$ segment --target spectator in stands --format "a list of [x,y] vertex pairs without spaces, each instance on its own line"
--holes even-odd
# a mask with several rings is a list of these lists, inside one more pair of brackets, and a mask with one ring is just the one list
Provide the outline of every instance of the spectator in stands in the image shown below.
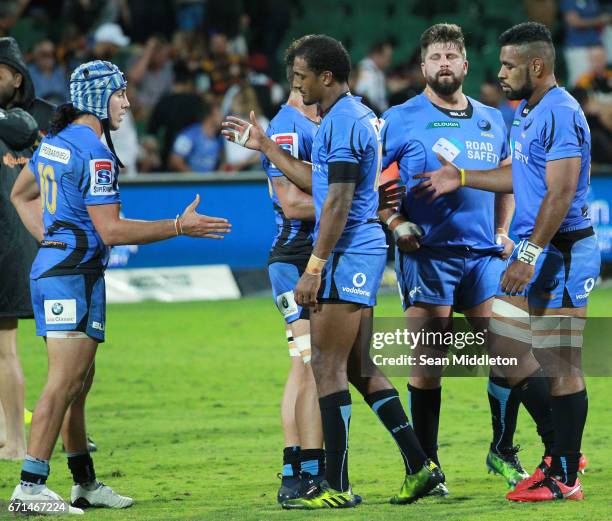
[[0,37],[9,35],[11,31],[23,12],[28,6],[30,0],[3,0],[0,4]]
[[221,110],[217,103],[203,105],[203,117],[201,122],[193,124],[180,132],[175,140],[169,160],[169,166],[171,170],[179,172],[187,172],[208,173],[221,169],[223,165],[225,139],[220,135],[222,118]]
[[379,114],[385,111],[388,107],[387,84],[386,86],[385,70],[390,66],[393,55],[393,48],[390,42],[382,41],[374,43],[367,56],[359,62],[357,69],[357,76],[355,88],[355,92],[367,98],[370,106]]
[[131,61],[128,67],[127,77],[129,84],[133,90],[132,94],[133,104],[138,118],[146,120],[152,110],[163,94],[171,90],[174,77],[173,64],[170,58],[170,47],[166,39],[161,35],[150,37],[143,51]]
[[593,163],[605,164],[609,165],[612,164],[612,103],[598,103],[594,97],[590,96],[588,91],[583,88],[577,87],[570,92],[580,104],[586,116],[591,133],[591,155]]
[[224,33],[214,33],[210,36],[209,45],[209,56],[204,59],[202,63],[202,71],[209,76],[210,89],[216,96],[223,96],[229,87],[241,81],[244,76],[244,68],[245,64],[244,57],[238,54],[234,54],[230,52],[228,38]]
[[177,61],[174,66],[174,83],[170,92],[163,95],[152,111],[148,124],[147,132],[158,139],[160,144],[159,149],[161,157],[161,163],[162,169],[167,169],[168,156],[178,132],[195,123],[201,121],[204,102],[200,96],[196,93],[194,84],[195,74],[184,61]]
[[175,5],[177,30],[181,32],[195,32],[202,29],[205,17],[206,9],[206,0],[174,0]]
[[35,91],[39,97],[58,105],[64,103],[67,99],[67,87],[68,83],[65,68],[56,62],[56,54],[54,44],[49,40],[42,40],[36,44],[33,50],[33,61],[29,64],[28,68],[34,87]]
[[[246,83],[234,97],[230,113],[248,121],[250,112],[253,111],[260,125],[266,129],[270,121],[263,114],[254,88]],[[225,157],[226,161],[225,170],[234,171],[241,171],[261,168],[259,153],[241,146],[228,140],[225,140]]]
[[162,166],[158,140],[152,136],[143,136],[140,142],[139,152],[137,164],[138,173],[153,172],[158,172],[162,171]]
[[605,48],[601,47],[592,47],[589,52],[589,59],[590,69],[577,79],[576,86],[585,89],[601,103],[612,103],[612,69],[608,66]]
[[130,44],[130,38],[125,35],[122,29],[118,24],[112,23],[105,23],[97,28],[92,39],[94,43],[92,51],[92,58],[110,61],[114,59],[120,49],[125,47]]
[[578,78],[588,70],[589,66],[588,53],[590,48],[602,45],[601,31],[612,22],[612,14],[602,12],[598,0],[563,0],[561,6],[563,12],[565,24],[565,35],[564,50],[568,74],[568,85],[574,86]]
[[516,106],[511,103],[503,94],[498,83],[487,79],[480,87],[480,101],[486,105],[499,109],[502,115],[509,134],[512,126]]

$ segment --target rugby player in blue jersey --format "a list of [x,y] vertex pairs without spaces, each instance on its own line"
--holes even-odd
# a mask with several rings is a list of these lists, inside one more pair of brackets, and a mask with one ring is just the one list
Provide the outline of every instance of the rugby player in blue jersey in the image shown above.
[[284,501],[283,508],[309,509],[354,507],[356,503],[348,478],[348,437],[351,414],[351,398],[348,388],[349,381],[357,388],[398,444],[406,466],[406,477],[401,490],[391,501],[400,504],[414,502],[444,480],[436,464],[426,458],[407,419],[396,390],[381,373],[368,377],[362,376],[361,356],[370,343],[373,308],[386,261],[385,236],[376,214],[378,207],[378,184],[382,161],[379,118],[350,93],[347,84],[350,71],[350,58],[341,43],[325,35],[310,35],[300,39],[292,46],[293,86],[299,90],[306,105],[318,104],[323,118],[312,147],[311,165],[293,157],[264,135],[252,114],[250,123],[231,117],[224,123],[226,136],[250,148],[260,150],[299,187],[313,194],[316,221],[313,252],[294,292],[297,305],[311,308],[312,366],[318,391],[325,445],[326,464],[325,481],[313,486],[300,498]]
[[[515,357],[519,364],[517,368],[503,367],[506,376],[535,422],[540,433],[553,426],[553,446],[546,447],[542,462],[533,475],[519,483],[506,497],[515,501],[530,502],[560,499],[583,500],[583,491],[577,475],[581,460],[580,446],[587,414],[588,402],[584,379],[580,370],[579,357],[588,299],[600,271],[600,255],[586,203],[590,169],[590,133],[584,114],[576,100],[556,83],[554,71],[555,51],[549,30],[541,23],[527,22],[511,27],[500,36],[500,83],[508,99],[522,100],[517,108],[511,132],[512,165],[489,171],[459,169],[448,161],[435,172],[423,174],[416,190],[433,201],[442,195],[469,187],[501,193],[514,193],[517,208],[511,231],[520,241],[507,263],[498,290],[489,327],[491,335],[490,348],[492,352]],[[555,363],[562,362],[566,369],[553,371],[548,362],[552,359]]]
[[[27,451],[19,482],[11,498],[11,510],[27,513],[52,514],[63,513],[82,514],[85,507],[125,508],[132,505],[133,499],[118,494],[97,480],[92,459],[87,449],[84,408],[87,394],[92,384],[96,349],[105,339],[105,296],[104,273],[111,245],[152,243],[182,234],[195,237],[221,238],[231,228],[225,219],[207,217],[196,213],[199,195],[179,218],[156,221],[135,221],[121,218],[117,159],[110,138],[110,130],[117,129],[130,105],[126,95],[126,81],[120,70],[110,62],[94,61],[79,66],[70,77],[70,104],[63,105],[55,115],[51,129],[15,182],[11,198],[25,226],[41,245],[31,270],[30,282],[37,334],[45,339],[48,353],[48,375],[46,385],[35,407]],[[74,483],[70,506],[46,486],[49,470],[49,460],[61,430]],[[109,148],[99,140],[104,132]]]
[[[309,309],[296,304],[293,290],[304,270],[312,252],[314,224],[314,207],[311,195],[304,192],[286,178],[266,156],[262,154],[262,165],[267,174],[277,225],[277,234],[270,250],[268,270],[276,306],[285,320],[291,364],[281,403],[281,414],[285,443],[283,454],[282,482],[276,498],[279,503],[299,497],[301,491],[312,482],[321,482],[324,474],[323,438],[316,386],[310,362],[311,358]],[[310,160],[313,140],[318,128],[319,118],[316,107],[304,105],[301,94],[295,89],[291,89],[289,98],[269,124],[265,134],[294,157],[301,160]],[[288,65],[288,80],[292,82],[293,72]]]
[[[442,198],[431,205],[408,194],[398,212],[383,210],[380,215],[394,235],[397,244],[396,269],[402,302],[411,327],[420,320],[434,318],[438,327],[456,311],[462,312],[475,328],[482,327],[482,317],[489,317],[505,257],[509,256],[514,245],[507,235],[514,207],[512,195],[487,193],[472,188]],[[486,106],[463,93],[462,84],[468,70],[464,37],[460,26],[442,23],[428,28],[421,36],[422,71],[427,83],[424,92],[400,105],[391,108],[382,116],[383,168],[397,161],[402,181],[410,187],[416,184],[413,176],[439,167],[437,153],[464,168],[491,169],[510,162],[503,116],[497,109]],[[494,436],[487,459],[487,467],[503,476],[512,487],[527,476],[516,455],[518,449],[513,444],[519,401],[504,378],[492,375],[488,383]],[[414,429],[426,454],[439,465],[437,446],[441,396],[440,368],[428,367],[425,372],[414,371],[409,378],[409,403]],[[434,493],[447,496],[446,484],[440,484]]]

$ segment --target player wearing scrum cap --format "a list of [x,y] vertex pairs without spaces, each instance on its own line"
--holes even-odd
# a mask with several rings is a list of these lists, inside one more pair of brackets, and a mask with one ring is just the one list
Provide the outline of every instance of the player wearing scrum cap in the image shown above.
[[[231,228],[225,219],[207,217],[196,213],[199,197],[177,218],[157,221],[135,221],[121,218],[117,159],[110,138],[110,130],[117,129],[130,105],[126,93],[126,81],[120,70],[112,63],[97,60],[80,65],[72,74],[70,80],[70,103],[60,107],[51,125],[51,129],[15,182],[11,198],[25,226],[41,245],[31,270],[30,282],[37,334],[45,339],[48,355],[48,375],[46,385],[34,411],[29,443],[21,474],[21,483],[15,486],[9,509],[29,513],[52,514],[63,513],[82,514],[85,507],[125,508],[132,505],[133,499],[118,494],[97,480],[92,459],[87,449],[84,408],[87,395],[93,380],[96,349],[105,339],[105,296],[104,273],[111,245],[151,243],[183,234],[195,237],[221,238]],[[46,486],[50,457],[61,430],[74,482],[70,506]],[[108,147],[99,140],[104,132]]]

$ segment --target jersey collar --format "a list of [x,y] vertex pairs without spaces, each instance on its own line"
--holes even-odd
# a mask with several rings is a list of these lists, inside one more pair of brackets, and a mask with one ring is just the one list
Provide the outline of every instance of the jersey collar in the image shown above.
[[432,102],[429,98],[427,98],[430,103],[437,109],[446,115],[450,118],[457,119],[471,119],[473,112],[473,107],[468,97],[466,97],[468,105],[466,109],[461,110],[453,109],[449,109],[441,107]]
[[319,115],[321,118],[325,117],[338,102],[342,99],[346,97],[351,96],[350,91],[346,91],[338,97],[326,111],[322,111],[319,105]]
[[522,117],[526,117],[544,98],[551,90],[558,88],[558,85],[552,85],[537,102],[530,106],[527,102],[525,105],[522,109],[521,111],[521,115]]

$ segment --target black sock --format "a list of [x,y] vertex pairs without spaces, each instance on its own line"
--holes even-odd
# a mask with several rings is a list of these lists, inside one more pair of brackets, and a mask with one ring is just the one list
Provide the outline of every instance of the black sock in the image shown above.
[[409,422],[401,403],[398,392],[394,389],[387,389],[372,393],[365,397],[365,400],[372,409],[378,416],[385,427],[393,437],[399,448],[404,462],[407,474],[413,474],[421,469],[427,457],[422,449],[416,436]]
[[436,389],[421,389],[408,385],[409,397],[409,405],[414,431],[426,456],[433,461],[440,467],[437,452],[438,447],[437,443],[440,412],[441,396],[441,387]]
[[511,387],[505,378],[490,376],[488,386],[488,395],[490,406],[493,431],[493,439],[491,445],[491,449],[499,453],[513,447],[513,438],[516,428],[520,400],[516,392]]
[[283,470],[282,474],[283,478],[297,478],[299,474],[299,466],[300,446],[290,446],[283,449]]
[[96,476],[93,461],[89,453],[84,454],[70,455],[67,459],[69,468],[72,474],[74,483],[76,484],[85,485],[92,483],[96,480]]
[[577,476],[580,454],[580,450],[583,431],[586,420],[588,407],[588,397],[585,389],[577,393],[561,396],[551,397],[552,409],[552,414],[555,431],[555,440],[552,453],[551,474],[560,477],[562,482],[570,486],[574,484]]
[[320,476],[324,474],[325,470],[325,453],[323,449],[305,449],[300,452],[299,460],[300,462],[300,472],[309,474],[313,476]]
[[347,491],[349,487],[348,472],[348,440],[351,412],[351,396],[347,390],[334,393],[320,398],[319,401],[325,445],[325,456],[326,462],[325,479],[333,489],[340,491]]
[[535,422],[537,427],[537,431],[541,438],[544,445],[545,456],[551,455],[554,441],[554,432],[548,381],[541,367],[534,373],[520,382],[520,383],[513,387],[513,391],[523,404]]

